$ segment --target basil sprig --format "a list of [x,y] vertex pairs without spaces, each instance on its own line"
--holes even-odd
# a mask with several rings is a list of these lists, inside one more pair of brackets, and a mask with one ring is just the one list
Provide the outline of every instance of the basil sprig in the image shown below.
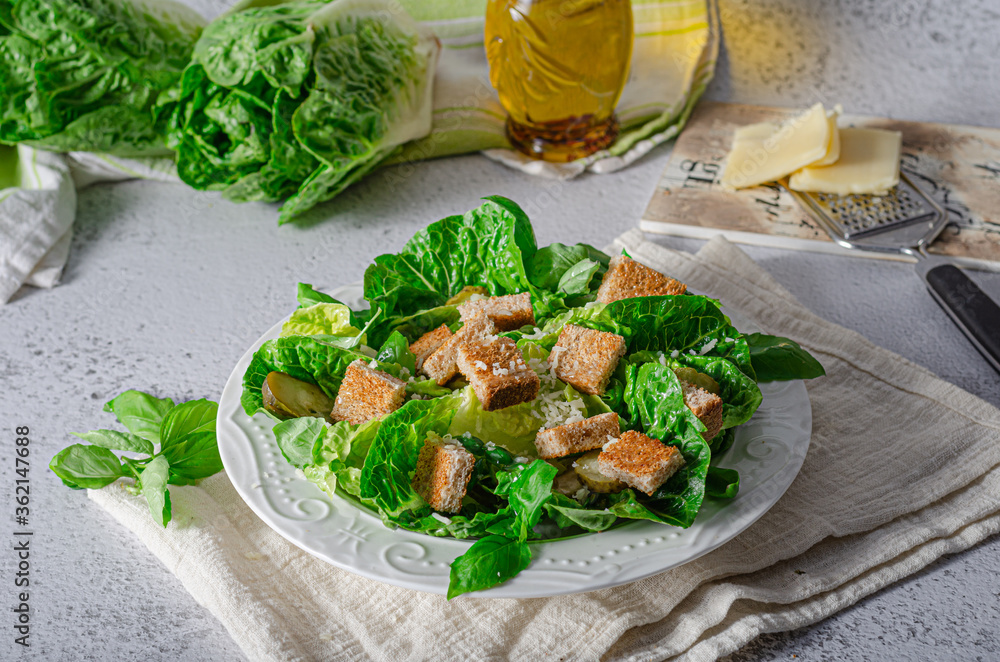
[[[154,520],[165,527],[171,518],[171,502],[167,484],[187,485],[221,471],[223,467],[217,444],[216,425],[217,404],[204,399],[188,401],[177,405],[169,398],[159,398],[130,389],[105,404],[104,411],[114,414],[128,432],[106,429],[73,434],[89,443],[69,445],[53,457],[49,466],[65,485],[74,489],[100,489],[122,478],[132,478],[125,488],[134,494],[143,494]],[[130,454],[117,456],[113,451]]]

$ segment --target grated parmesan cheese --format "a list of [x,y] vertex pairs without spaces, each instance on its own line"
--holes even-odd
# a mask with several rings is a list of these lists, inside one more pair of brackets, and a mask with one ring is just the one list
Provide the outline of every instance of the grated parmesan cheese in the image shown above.
[[542,338],[546,335],[543,330],[536,326],[537,327],[533,327],[533,330],[531,334],[524,334],[520,337],[523,339],[532,340],[537,340]]
[[714,338],[704,345],[699,352],[699,355],[704,355],[711,351],[717,344],[718,340]]

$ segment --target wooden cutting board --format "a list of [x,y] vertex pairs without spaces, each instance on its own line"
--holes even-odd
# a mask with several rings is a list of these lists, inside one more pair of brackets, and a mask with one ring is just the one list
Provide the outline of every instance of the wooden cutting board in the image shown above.
[[[905,257],[844,249],[833,242],[823,230],[784,189],[772,184],[733,192],[723,190],[717,181],[735,127],[762,121],[781,121],[802,111],[793,109],[700,102],[676,143],[670,159],[639,226],[646,232],[701,238],[722,234],[736,242],[875,258],[909,260]],[[1000,129],[958,125],[915,122],[843,114],[839,125],[899,130],[903,136],[902,169],[949,212],[949,224],[928,251],[953,258],[958,264],[1000,271]]]

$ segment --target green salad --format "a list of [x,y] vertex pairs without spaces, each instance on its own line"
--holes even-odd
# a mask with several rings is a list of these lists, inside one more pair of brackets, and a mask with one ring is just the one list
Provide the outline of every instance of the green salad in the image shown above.
[[[273,431],[284,458],[329,495],[337,494],[378,512],[386,526],[473,541],[452,564],[448,597],[488,588],[512,578],[531,563],[532,541],[605,530],[638,519],[689,528],[706,498],[732,499],[739,487],[738,473],[715,463],[733,442],[735,428],[749,419],[762,401],[758,380],[802,379],[824,374],[816,360],[789,339],[737,331],[714,298],[690,294],[640,296],[599,303],[598,293],[613,258],[586,244],[538,246],[528,216],[512,201],[495,195],[464,215],[447,217],[418,232],[399,253],[378,256],[364,274],[364,297],[370,308],[355,310],[310,286],[299,284],[298,308],[284,325],[280,337],[266,341],[256,352],[244,376],[241,403],[248,416],[262,411],[279,420]],[[523,401],[499,408],[483,397],[482,380],[501,384],[512,376],[495,362],[492,373],[469,368],[453,377],[429,378],[418,348],[436,333],[461,339],[468,302],[528,294],[533,323],[506,330],[499,325],[481,341],[519,354],[509,367],[533,372],[531,389],[515,389]],[[608,437],[578,453],[571,444],[562,456],[541,458],[535,442],[541,430],[577,430],[591,420],[612,421],[623,437],[638,437],[675,455],[670,475],[653,487],[602,475],[595,460],[617,440]],[[566,351],[567,327],[619,343],[614,355],[594,353],[607,367],[599,388],[586,387],[560,367],[553,352]],[[454,479],[447,462],[428,474],[433,449],[467,464],[451,494],[457,505],[442,512],[431,507],[427,481]],[[381,410],[362,396],[352,416],[337,415],[357,392],[352,369],[396,390],[395,399]],[[708,429],[687,399],[692,389],[722,407]]]

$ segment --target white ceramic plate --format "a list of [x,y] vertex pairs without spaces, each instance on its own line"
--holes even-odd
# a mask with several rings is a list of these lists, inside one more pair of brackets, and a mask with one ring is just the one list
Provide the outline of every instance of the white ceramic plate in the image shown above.
[[[605,532],[532,545],[533,564],[513,579],[493,589],[467,594],[474,597],[541,597],[590,591],[632,582],[694,560],[729,541],[761,517],[782,496],[800,470],[808,449],[811,429],[811,407],[802,381],[762,384],[763,403],[751,420],[737,429],[735,442],[719,464],[739,471],[741,478],[740,494],[730,502],[707,500],[693,525],[687,530],[640,520]],[[278,336],[283,322],[277,323],[248,350],[232,372],[221,397],[217,425],[218,442],[225,469],[241,497],[262,520],[289,541],[313,555],[343,569],[393,585],[439,594],[447,592],[450,563],[470,546],[471,542],[384,528],[378,515],[343,498],[331,500],[317,487],[300,476],[282,457],[271,431],[273,421],[263,414],[247,417],[239,406],[243,375],[255,351],[264,341]],[[355,307],[362,301],[360,284],[339,289],[333,296]],[[726,311],[738,328],[750,328],[730,311]]]

